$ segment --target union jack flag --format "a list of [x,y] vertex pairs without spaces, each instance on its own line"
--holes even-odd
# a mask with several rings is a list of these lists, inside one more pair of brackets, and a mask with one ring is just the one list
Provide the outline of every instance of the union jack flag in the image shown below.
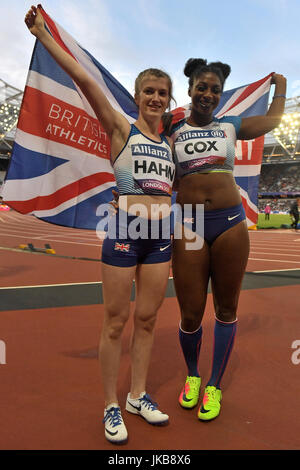
[[115,245],[114,249],[118,251],[127,252],[129,252],[130,246],[129,242],[128,244],[127,244],[116,242],[115,241]]
[[[8,205],[22,214],[31,214],[50,223],[78,228],[95,229],[101,217],[97,213],[97,209],[100,205],[111,202],[112,196],[111,190],[117,188],[110,160],[110,142],[94,112],[75,82],[61,69],[39,41],[35,44],[24,93],[10,165],[3,188],[2,197]],[[134,99],[128,92],[94,57],[71,37],[62,27],[42,10],[47,28],[57,42],[94,77],[114,108],[121,112],[131,124],[136,120],[138,112]],[[248,226],[257,222],[257,191],[262,155],[263,137],[252,142],[238,142],[237,147],[235,176],[240,189],[247,216]],[[263,79],[249,85],[225,92],[216,113],[218,117],[224,115],[235,115],[248,116],[266,113],[271,74]],[[190,104],[172,111],[175,122],[188,115]]]

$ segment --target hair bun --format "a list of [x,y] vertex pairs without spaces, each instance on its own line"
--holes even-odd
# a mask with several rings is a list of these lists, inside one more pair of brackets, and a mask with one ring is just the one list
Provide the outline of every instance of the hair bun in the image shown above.
[[190,58],[186,63],[184,69],[184,74],[188,77],[190,77],[195,69],[199,67],[201,67],[207,65],[207,60],[199,58],[199,59],[194,58]]
[[208,65],[220,69],[224,77],[225,80],[229,75],[231,71],[231,67],[227,64],[220,62],[213,62]]

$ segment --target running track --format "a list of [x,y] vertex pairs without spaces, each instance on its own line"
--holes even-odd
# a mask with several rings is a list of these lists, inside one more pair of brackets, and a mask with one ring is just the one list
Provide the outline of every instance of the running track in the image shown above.
[[[238,333],[231,360],[223,380],[223,402],[220,417],[209,423],[201,423],[196,419],[197,409],[187,411],[180,408],[177,398],[185,378],[185,366],[179,349],[178,334],[179,311],[174,293],[171,273],[166,299],[159,313],[150,369],[148,390],[170,416],[169,426],[155,429],[138,417],[123,412],[129,434],[129,442],[120,449],[105,441],[102,422],[103,400],[97,357],[97,350],[103,315],[100,263],[102,241],[94,232],[54,226],[33,218],[10,211],[0,213],[1,303],[0,341],[1,412],[0,448],[7,450],[25,449],[30,450],[108,450],[113,452],[128,450],[180,450],[263,450],[300,449],[300,414],[298,400],[300,393],[300,356],[292,346],[295,341],[300,341],[299,300],[300,268],[300,233],[284,230],[250,231],[251,251],[240,300]],[[204,336],[200,359],[200,369],[204,384],[210,374],[213,325],[213,308],[210,294],[203,324]],[[125,328],[124,345],[119,384],[120,402],[124,404],[129,386],[129,342],[132,319]],[[31,253],[18,247],[30,243],[39,249],[49,242],[56,254]]]

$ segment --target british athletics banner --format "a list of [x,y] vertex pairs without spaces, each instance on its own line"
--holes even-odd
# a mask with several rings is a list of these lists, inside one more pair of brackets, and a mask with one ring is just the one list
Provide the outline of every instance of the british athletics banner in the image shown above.
[[[41,43],[37,39],[33,52],[20,112],[10,165],[2,194],[8,205],[23,214],[32,214],[45,221],[64,226],[92,229],[96,228],[99,218],[96,214],[98,206],[112,200],[112,188],[117,188],[110,160],[110,142],[89,104],[75,83],[56,63]],[[65,31],[42,10],[46,25],[55,40],[71,55],[94,77],[113,106],[127,117],[130,122],[135,122],[137,115],[137,108],[133,98],[95,58],[85,50]]]
[[[40,42],[37,39],[33,52],[22,103],[11,160],[2,192],[3,199],[10,207],[23,214],[30,214],[50,223],[72,227],[88,229],[95,229],[100,219],[96,208],[112,200],[112,189],[117,189],[110,159],[110,142],[89,104],[76,84],[56,63]],[[138,111],[133,98],[128,92],[94,57],[74,40],[58,23],[53,20],[42,10],[46,26],[56,41],[71,55],[94,77],[114,108],[121,112],[131,124],[136,120]],[[264,141],[264,137],[250,141],[238,141],[236,148],[235,178],[239,187],[246,213],[248,226],[256,225],[257,217],[257,193]],[[223,93],[216,115],[220,117],[224,115],[239,115],[243,117],[267,113],[271,74],[257,82]],[[172,111],[174,123],[189,114],[189,104]]]

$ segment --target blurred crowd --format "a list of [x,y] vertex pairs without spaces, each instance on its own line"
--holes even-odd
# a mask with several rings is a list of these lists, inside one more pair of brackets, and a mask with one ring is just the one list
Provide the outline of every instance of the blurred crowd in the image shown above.
[[287,165],[262,165],[258,191],[259,193],[270,192],[300,192],[300,164],[289,164]]
[[268,204],[270,207],[271,212],[280,212],[289,213],[292,203],[296,200],[294,199],[289,198],[281,199],[267,199],[263,198],[265,199],[259,199],[258,202],[258,206],[259,212],[265,212],[265,208]]

